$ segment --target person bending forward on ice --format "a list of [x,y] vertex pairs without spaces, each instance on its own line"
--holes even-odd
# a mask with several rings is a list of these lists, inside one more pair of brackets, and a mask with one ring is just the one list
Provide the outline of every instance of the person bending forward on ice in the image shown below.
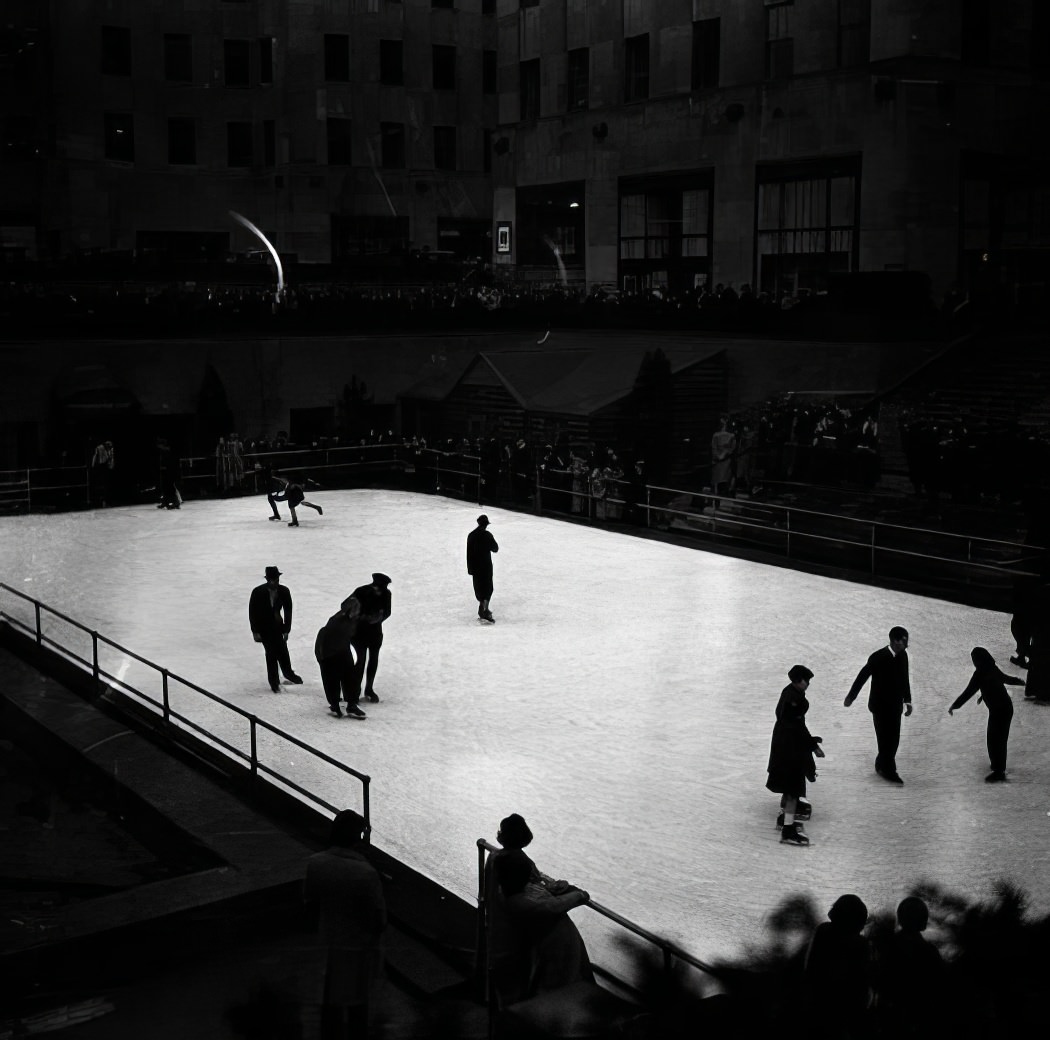
[[287,501],[292,519],[288,526],[299,527],[296,511],[297,506],[302,505],[315,510],[319,515],[323,515],[323,508],[306,500],[302,485],[274,474],[272,479],[281,484],[281,490],[269,493],[267,497],[273,514],[269,519],[280,521],[280,515],[276,505],[277,501]]
[[498,545],[488,529],[490,522],[486,514],[482,514],[477,519],[477,527],[468,534],[466,549],[467,573],[472,576],[474,592],[479,605],[478,610],[479,619],[494,624],[494,618],[489,608],[489,604],[493,591],[493,566],[491,554],[498,551]]
[[976,669],[965,689],[949,708],[949,716],[964,704],[978,691],[989,713],[987,728],[987,747],[992,772],[984,779],[990,783],[1006,781],[1007,744],[1013,715],[1013,706],[1005,685],[1026,685],[1024,680],[1001,672],[988,650],[982,647],[974,647],[970,657]]
[[804,802],[807,780],[816,781],[814,755],[823,759],[824,753],[820,746],[822,738],[810,735],[805,719],[810,705],[805,695],[813,675],[812,671],[802,665],[795,665],[788,671],[789,685],[782,691],[776,710],[776,721],[772,736],[766,787],[775,793],[781,793],[781,811],[777,819],[777,826],[781,829],[781,842],[807,846],[810,842],[796,816],[800,801]]

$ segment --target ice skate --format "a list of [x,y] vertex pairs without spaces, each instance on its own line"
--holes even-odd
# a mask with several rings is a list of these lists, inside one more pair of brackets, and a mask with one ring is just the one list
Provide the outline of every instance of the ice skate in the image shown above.
[[347,717],[353,719],[366,719],[367,715],[355,704],[348,704],[346,710]]
[[810,819],[812,815],[812,804],[806,800],[799,798],[795,813],[795,817],[797,821],[806,821]]
[[993,770],[990,774],[985,777],[985,783],[997,783],[1006,781],[1006,774],[1002,771]]
[[289,522],[287,526],[292,527],[298,527],[299,525],[298,521],[291,521],[293,522]]
[[343,714],[341,710],[338,705],[334,706],[330,706],[329,711],[331,715],[337,718],[342,718]]
[[808,846],[810,842],[808,838],[796,822],[790,825],[784,826],[781,832],[780,842],[800,846]]
[[366,700],[372,703],[378,703],[380,699],[374,690],[366,690],[363,695]]

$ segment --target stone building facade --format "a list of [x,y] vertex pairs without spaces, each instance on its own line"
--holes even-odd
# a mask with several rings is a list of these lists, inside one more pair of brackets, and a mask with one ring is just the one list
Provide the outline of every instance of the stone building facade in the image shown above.
[[1044,135],[1029,132],[1046,124],[1050,97],[1043,59],[1050,32],[1049,5],[1029,0],[914,0],[499,0],[499,114],[493,165],[497,264],[521,278],[556,284],[561,280],[632,291],[653,288],[678,293],[718,282],[777,294],[824,291],[838,273],[918,270],[928,275],[936,297],[952,286],[996,286],[1013,295],[1040,293],[1047,280],[1050,245],[1050,150]]

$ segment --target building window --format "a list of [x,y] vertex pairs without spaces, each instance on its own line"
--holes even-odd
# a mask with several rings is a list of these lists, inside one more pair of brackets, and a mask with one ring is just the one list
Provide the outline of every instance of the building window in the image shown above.
[[540,60],[537,58],[519,63],[520,92],[519,97],[519,121],[529,121],[536,120],[540,113]]
[[191,36],[187,34],[164,34],[164,73],[166,81],[185,83],[192,82],[192,49]]
[[[964,65],[973,66],[987,66],[990,62],[990,43],[992,23],[991,0],[962,0],[961,23],[961,60]],[[1045,0],[1040,3],[1033,3],[1033,8],[1045,6]]]
[[177,117],[168,119],[168,163],[172,165],[192,165],[196,163],[196,132],[195,121],[191,118]]
[[273,60],[274,42],[272,37],[260,37],[258,40],[259,84],[272,84],[274,76],[274,65]]
[[625,78],[624,97],[626,103],[647,99],[649,95],[649,34],[643,34],[625,40]]
[[859,163],[845,159],[837,164],[815,163],[785,170],[778,167],[759,168],[756,215],[758,276],[760,289],[775,294],[794,294],[800,289],[822,291],[827,289],[830,275],[855,269],[857,234]]
[[351,120],[346,118],[329,117],[326,124],[327,132],[327,160],[329,165],[351,165]]
[[453,171],[457,169],[457,136],[455,127],[437,126],[433,128],[434,140],[434,161],[435,169]]
[[492,167],[493,133],[492,129],[484,129],[482,137],[482,170],[486,173],[491,173]]
[[668,287],[675,292],[684,292],[706,283],[710,274],[710,247],[712,223],[713,177],[709,171],[689,174],[632,179],[620,182],[620,203],[619,253],[621,284],[634,290],[657,287]]
[[272,167],[276,165],[276,144],[275,121],[271,119],[263,121],[263,161],[265,166]]
[[246,87],[250,85],[250,45],[248,40],[234,40],[226,39],[224,43],[224,82],[227,87]]
[[494,94],[498,92],[498,55],[496,50],[484,50],[482,56],[482,89],[484,94]]
[[589,48],[579,48],[569,51],[568,56],[567,83],[567,107],[569,112],[588,108],[589,70]]
[[454,90],[456,86],[456,47],[447,45],[432,45],[432,84],[434,89],[443,90]]
[[405,216],[366,216],[332,215],[332,246],[333,260],[337,261],[357,256],[406,251],[409,244],[409,218]]
[[107,159],[126,162],[134,162],[134,134],[132,117],[130,113],[111,113],[104,113],[104,154]]
[[227,127],[227,167],[250,167],[253,159],[252,138],[252,124],[248,122],[228,122]]
[[431,0],[431,9],[454,9],[454,0]]
[[492,15],[496,13],[496,0],[482,0],[482,15]]
[[404,84],[403,61],[403,42],[399,40],[380,40],[380,83],[387,85],[400,85]]
[[793,0],[788,0],[771,6],[767,4],[766,13],[767,23],[765,79],[787,78],[793,75],[793,42],[791,25],[793,9]]
[[518,188],[515,201],[516,255],[519,264],[542,267],[548,270],[560,260],[567,265],[579,267],[584,261],[584,242],[585,186],[583,182],[563,182],[552,184]]
[[381,126],[381,163],[384,168],[402,169],[406,164],[405,147],[405,135],[404,124],[383,122]]
[[131,75],[131,43],[130,28],[104,25],[101,28],[101,39],[100,72],[108,75],[127,76]]
[[869,63],[871,6],[870,0],[839,0],[838,11],[838,65],[844,68]]
[[698,90],[717,87],[719,82],[720,38],[720,17],[693,21],[692,51],[691,90]]
[[347,34],[324,34],[324,77],[327,82],[350,82],[350,40]]

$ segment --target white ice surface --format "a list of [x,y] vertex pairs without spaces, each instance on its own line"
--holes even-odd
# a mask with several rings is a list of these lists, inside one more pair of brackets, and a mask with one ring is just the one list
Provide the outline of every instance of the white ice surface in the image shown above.
[[[270,522],[262,497],[188,504],[176,513],[145,506],[0,520],[0,579],[371,776],[373,841],[469,901],[476,897],[476,837],[493,838],[501,816],[520,811],[537,835],[529,852],[545,872],[580,883],[598,901],[706,959],[733,953],[762,935],[764,918],[784,894],[805,890],[825,906],[843,891],[857,892],[873,910],[892,908],[914,882],[931,878],[965,893],[987,896],[998,877],[1022,883],[1039,913],[1050,911],[1047,865],[1050,846],[1050,716],[1013,689],[1016,710],[1010,744],[1009,784],[986,785],[985,708],[973,701],[950,719],[946,708],[970,678],[970,647],[984,645],[1007,671],[1012,644],[1006,615],[488,507],[496,540],[494,626],[479,626],[463,549],[479,508],[467,503],[397,492],[360,490],[317,493],[324,517],[302,508],[300,529]],[[316,629],[374,569],[391,574],[393,599],[376,686],[382,700],[361,723],[329,717],[311,650]],[[808,849],[780,846],[774,824],[778,798],[763,788],[774,704],[794,662],[812,667],[810,729],[825,738]],[[915,715],[905,720],[898,765],[907,785],[897,789],[873,775],[874,739],[865,693],[850,710],[841,702],[856,672],[894,623],[908,627]],[[247,598],[268,564],[278,564],[295,599],[290,658],[307,683],[269,692],[261,649],[250,640]],[[263,757],[336,804],[356,806],[359,790],[299,750],[261,740]],[[245,723],[173,683],[173,706],[246,748]],[[102,665],[159,699],[159,681],[135,661],[109,650]],[[598,960],[613,961],[608,927],[583,909],[575,914]],[[86,640],[52,618],[46,628],[86,654]],[[28,620],[32,613],[16,598],[0,592],[3,610]]]

